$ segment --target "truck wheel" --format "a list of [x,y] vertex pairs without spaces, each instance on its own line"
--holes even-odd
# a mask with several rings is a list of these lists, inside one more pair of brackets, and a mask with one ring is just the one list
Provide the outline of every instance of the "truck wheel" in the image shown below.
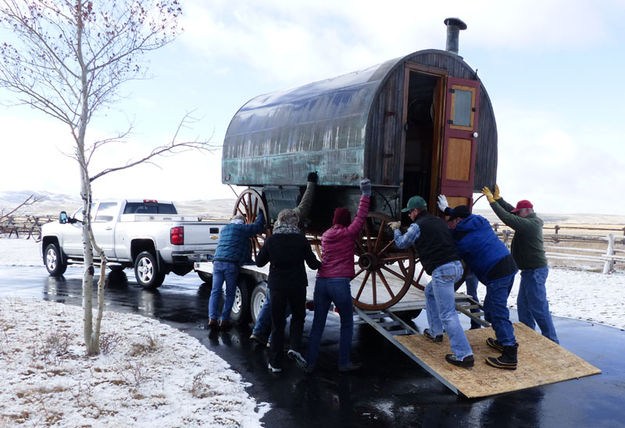
[[48,272],[49,272],[50,276],[61,276],[65,272],[67,268],[67,264],[63,259],[62,255],[57,245],[51,242],[46,248],[44,254],[44,263]]
[[212,283],[212,274],[206,272],[200,271],[197,272],[197,273],[199,277],[203,282],[203,283],[210,284]]
[[266,283],[262,282],[257,285],[253,290],[251,295],[250,310],[252,322],[255,324],[257,322],[258,316],[266,300],[267,296],[267,287]]
[[157,288],[163,283],[165,275],[159,271],[156,258],[150,251],[142,251],[137,257],[135,261],[135,268],[134,266],[135,276],[138,284],[145,288]]
[[231,321],[241,324],[250,321],[250,293],[248,285],[246,281],[239,278],[239,280],[236,288],[235,297],[230,316]]

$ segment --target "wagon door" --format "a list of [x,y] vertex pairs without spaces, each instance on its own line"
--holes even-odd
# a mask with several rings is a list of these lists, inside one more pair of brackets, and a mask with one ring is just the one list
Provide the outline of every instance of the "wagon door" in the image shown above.
[[480,85],[478,81],[447,77],[443,147],[443,159],[441,177],[440,192],[447,196],[451,208],[461,204],[471,206],[472,200],[477,139],[477,128],[479,108],[479,95]]

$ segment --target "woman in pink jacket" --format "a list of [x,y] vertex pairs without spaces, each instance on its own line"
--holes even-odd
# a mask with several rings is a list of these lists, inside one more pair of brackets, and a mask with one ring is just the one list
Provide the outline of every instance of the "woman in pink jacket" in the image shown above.
[[314,293],[314,305],[315,309],[308,347],[306,371],[310,373],[314,370],[319,352],[321,338],[325,325],[330,304],[334,303],[339,313],[341,322],[340,333],[338,367],[341,372],[353,371],[361,366],[350,361],[350,351],[353,333],[353,310],[350,283],[355,274],[354,265],[354,251],[356,241],[364,224],[369,207],[371,192],[371,184],[369,179],[363,179],[360,184],[362,195],[356,216],[351,223],[350,214],[346,208],[337,208],[334,213],[333,226],[323,234],[321,239],[322,253],[322,263],[317,275]]

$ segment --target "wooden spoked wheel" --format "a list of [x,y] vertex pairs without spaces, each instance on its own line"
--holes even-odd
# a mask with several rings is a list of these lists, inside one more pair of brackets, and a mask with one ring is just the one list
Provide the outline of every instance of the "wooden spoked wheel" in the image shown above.
[[[268,224],[268,211],[260,193],[253,189],[245,189],[239,196],[235,204],[233,215],[240,214],[244,216],[246,224],[250,224],[256,221],[259,212],[263,212],[266,226]],[[265,240],[271,233],[269,228],[265,227],[264,232],[251,238],[251,257],[254,261],[263,244]]]
[[413,277],[415,269],[415,257],[413,248],[399,249],[394,245],[393,232],[387,225],[394,219],[382,213],[373,212],[368,214],[363,230],[361,239],[357,241],[355,264],[356,275],[351,282],[351,289],[354,305],[364,310],[380,310],[388,308],[399,301],[406,293],[413,284]]

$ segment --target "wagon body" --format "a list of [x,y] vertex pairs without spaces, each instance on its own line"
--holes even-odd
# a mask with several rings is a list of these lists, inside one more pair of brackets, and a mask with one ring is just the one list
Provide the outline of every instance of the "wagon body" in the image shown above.
[[360,195],[358,184],[362,177],[370,178],[374,188],[371,209],[399,219],[401,207],[409,197],[418,194],[427,200],[432,211],[436,208],[435,199],[440,192],[446,194],[452,204],[463,203],[471,204],[473,191],[496,182],[497,148],[497,132],[492,106],[486,90],[472,68],[458,54],[441,50],[423,50],[359,71],[302,86],[294,89],[257,96],[242,106],[232,119],[225,137],[222,162],[222,181],[226,184],[255,187],[265,196],[270,218],[275,219],[280,209],[293,207],[304,188],[307,172],[317,171],[320,177],[311,218],[312,229],[322,230],[328,227],[335,207],[345,206],[355,213]]

